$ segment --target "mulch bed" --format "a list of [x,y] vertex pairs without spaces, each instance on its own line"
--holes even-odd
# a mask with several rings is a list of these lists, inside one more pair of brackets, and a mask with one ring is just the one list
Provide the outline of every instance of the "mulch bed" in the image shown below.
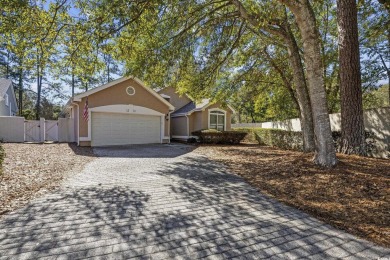
[[269,147],[248,144],[236,146],[200,146],[196,151],[224,164],[231,170],[242,177],[261,192],[275,198],[283,203],[297,208],[331,225],[363,238],[384,246],[390,247],[390,160],[382,159],[368,158],[338,154],[339,163],[334,169],[326,169],[315,166],[312,161],[313,154],[304,154],[300,152],[282,150]]
[[82,169],[84,165],[94,159],[94,156],[91,148],[83,147],[78,147],[73,144],[23,144],[5,143],[1,144],[5,150],[6,155],[3,164],[3,170],[0,174],[0,217],[9,212],[24,205],[32,199],[44,193],[57,187],[62,179],[72,172],[76,172]]

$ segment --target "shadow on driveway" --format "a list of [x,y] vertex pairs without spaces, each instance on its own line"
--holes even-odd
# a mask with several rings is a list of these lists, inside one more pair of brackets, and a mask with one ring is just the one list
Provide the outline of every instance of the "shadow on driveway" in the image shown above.
[[[226,172],[224,166],[211,161],[204,157],[184,152],[180,155],[173,156],[177,151],[170,151],[172,161],[164,162],[154,173],[143,173],[158,176],[155,181],[146,181],[154,178],[142,178],[114,186],[106,184],[65,189],[38,199],[25,208],[10,215],[0,223],[0,257],[16,259],[60,256],[66,259],[93,257],[129,258],[131,257],[161,259],[181,258],[190,259],[209,257],[216,259],[225,259],[237,257],[248,259],[256,259],[273,257],[286,259],[303,258],[335,258],[376,259],[390,253],[390,251],[337,230],[299,211],[281,204],[261,194],[247,184],[239,177]],[[133,158],[137,150],[127,149],[117,150],[98,150],[105,157]],[[153,153],[150,149],[143,148],[137,158],[145,158],[146,164]],[[93,172],[88,172],[84,178],[93,178]]]

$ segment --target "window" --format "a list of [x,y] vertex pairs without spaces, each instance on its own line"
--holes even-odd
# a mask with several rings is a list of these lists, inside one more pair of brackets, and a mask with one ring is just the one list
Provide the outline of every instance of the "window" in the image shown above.
[[211,129],[215,129],[219,131],[224,131],[225,129],[225,112],[219,111],[210,111],[209,114],[209,128]]
[[5,94],[5,105],[8,106],[9,106],[9,99],[8,94]]
[[131,96],[135,94],[135,91],[134,87],[130,86],[126,88],[126,93]]

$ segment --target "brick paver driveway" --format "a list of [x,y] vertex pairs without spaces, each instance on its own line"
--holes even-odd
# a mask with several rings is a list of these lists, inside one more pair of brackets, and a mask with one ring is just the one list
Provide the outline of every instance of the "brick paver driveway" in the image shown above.
[[157,145],[153,146],[137,146],[121,148],[103,148],[94,150],[101,157],[87,165],[84,171],[65,181],[60,189],[31,202],[28,206],[7,216],[0,221],[0,259],[26,259],[45,258],[72,259],[93,257],[118,259],[137,258],[167,259],[176,258],[194,259],[199,258],[223,259],[232,258],[255,259],[272,257],[276,259],[311,258],[323,258],[376,259],[390,255],[390,250],[379,247],[333,228],[299,211],[278,203],[260,194],[237,176],[227,173],[222,166],[210,161],[206,158],[191,152],[192,147],[181,145]]

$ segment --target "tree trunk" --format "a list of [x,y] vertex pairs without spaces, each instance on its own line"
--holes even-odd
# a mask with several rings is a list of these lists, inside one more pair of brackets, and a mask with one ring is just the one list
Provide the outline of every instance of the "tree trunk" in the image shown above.
[[[388,106],[390,106],[390,67],[385,65],[387,64],[385,62],[384,66],[386,70],[388,78]],[[388,18],[388,22],[387,23],[388,27],[387,32],[387,38],[388,42],[387,47],[387,52],[390,53],[390,27],[389,29],[390,23],[390,18]],[[390,17],[390,3],[382,2],[380,1],[385,7]]]
[[108,62],[107,64],[107,83],[111,82],[110,81],[110,67]]
[[7,54],[6,69],[6,74],[5,76],[8,80],[10,77],[10,51],[7,50]]
[[41,90],[41,84],[42,76],[40,74],[40,67],[38,64],[37,69],[37,94],[36,111],[36,116],[35,114],[36,120],[39,120],[40,118],[40,108]]
[[252,123],[255,123],[256,122],[252,111],[250,114],[252,121]]
[[294,14],[298,26],[302,36],[304,52],[304,59],[306,64],[307,74],[307,79],[309,90],[314,125],[314,129],[316,140],[316,153],[314,159],[315,163],[322,166],[331,167],[337,164],[337,160],[334,146],[332,136],[329,116],[327,108],[327,102],[324,82],[323,67],[321,53],[320,35],[316,23],[315,16],[309,1],[307,0],[290,1],[286,0],[278,0],[282,3],[289,7]]
[[18,105],[19,107],[19,116],[22,116],[23,104],[23,70],[21,69],[19,69],[19,83],[18,81],[19,89],[19,93],[18,91],[19,99]]
[[73,85],[71,86],[72,90],[71,88],[72,94],[72,99],[74,97],[75,83],[75,78],[73,70],[73,67],[72,70],[72,80],[71,78],[72,82],[71,84]]
[[364,126],[361,80],[359,46],[358,35],[357,12],[356,0],[337,0],[337,10],[339,49],[340,77],[341,114],[341,152],[348,154],[366,155],[365,135]]
[[[298,46],[294,37],[288,24],[287,16],[285,22],[286,25],[280,30],[273,28],[262,28],[273,34],[281,36],[284,40],[288,50],[289,56],[289,62],[293,70],[293,78],[296,89],[297,97],[293,99],[297,101],[299,108],[304,144],[304,152],[310,152],[315,150],[315,144],[314,125],[312,112],[310,102],[310,97],[307,89],[305,76]],[[250,23],[255,27],[262,27],[257,20],[250,16],[245,8],[239,0],[231,0],[231,2],[237,9],[241,17]]]
[[[388,106],[390,106],[390,70],[387,66],[386,68],[386,64],[384,64],[385,67],[387,71],[388,81]],[[390,2],[387,0],[378,0],[378,2],[382,4],[387,11],[390,16]],[[388,19],[387,22],[387,37],[388,43],[387,48],[388,46],[388,51],[390,54],[390,30],[389,26],[390,22],[390,19]]]
[[310,103],[310,98],[307,87],[306,82],[302,61],[299,53],[299,49],[296,41],[294,36],[291,31],[288,24],[285,29],[286,31],[286,35],[285,40],[287,47],[289,58],[289,62],[291,67],[293,71],[293,80],[296,87],[297,99],[299,104],[301,125],[303,137],[304,147],[304,152],[310,152],[315,151],[315,143],[314,126],[312,113],[312,109]]

